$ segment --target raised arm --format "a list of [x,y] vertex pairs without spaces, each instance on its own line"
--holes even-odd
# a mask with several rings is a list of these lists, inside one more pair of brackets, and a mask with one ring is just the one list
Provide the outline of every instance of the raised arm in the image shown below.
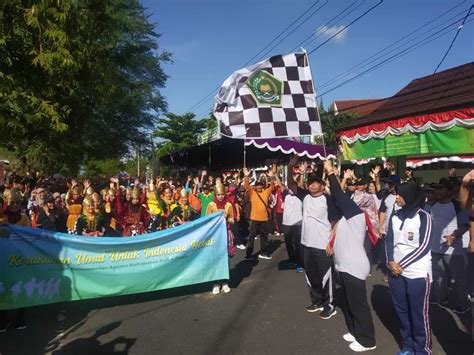
[[324,163],[324,168],[328,177],[330,184],[330,188],[331,194],[334,198],[336,206],[341,210],[344,216],[347,220],[357,215],[362,213],[362,211],[355,203],[350,197],[343,192],[335,174],[333,166],[331,161],[328,158]]

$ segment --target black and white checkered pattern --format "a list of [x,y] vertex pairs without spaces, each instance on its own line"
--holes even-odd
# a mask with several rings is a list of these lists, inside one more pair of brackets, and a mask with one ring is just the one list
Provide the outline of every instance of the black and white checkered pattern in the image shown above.
[[[290,53],[292,54],[275,56],[254,65],[235,72],[225,81],[216,97],[216,103],[214,107],[214,114],[218,120],[221,134],[233,138],[261,138],[292,137],[316,135],[321,135],[320,119],[308,59],[306,53]],[[283,82],[283,89],[281,106],[261,105],[255,101],[249,88],[245,85],[248,79],[261,70],[266,71]]]

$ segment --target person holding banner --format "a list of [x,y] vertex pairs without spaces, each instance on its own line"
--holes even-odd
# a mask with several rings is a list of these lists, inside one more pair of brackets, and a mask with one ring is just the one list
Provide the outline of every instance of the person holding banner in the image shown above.
[[[229,256],[232,257],[234,253],[233,234],[231,230],[231,225],[235,222],[233,216],[233,206],[228,200],[226,196],[224,185],[218,183],[215,188],[215,192],[213,201],[209,203],[206,209],[206,216],[219,211],[224,211],[224,216],[226,220],[227,224],[228,248],[229,252]],[[219,294],[221,290],[225,293],[229,293],[231,290],[228,284],[226,279],[222,284],[214,284],[212,292],[214,295]]]
[[[261,249],[258,257],[262,259],[272,259],[267,250],[268,244],[268,236],[270,232],[269,216],[268,199],[274,187],[272,183],[271,185],[265,189],[263,187],[263,182],[260,180],[256,180],[254,188],[250,188],[249,176],[251,175],[251,171],[245,167],[243,168],[244,178],[244,186],[249,194],[251,205],[251,211],[250,218],[251,222],[249,239],[247,248],[245,261],[253,260],[254,241],[256,236],[260,234],[261,245]],[[273,178],[273,171],[268,172],[269,177]]]
[[88,236],[103,236],[106,229],[105,226],[105,221],[104,217],[100,214],[96,214],[94,203],[90,197],[86,197],[83,201],[83,213],[79,217],[76,222],[75,229],[75,234],[79,235]]
[[[15,188],[8,191],[5,191],[4,196],[8,205],[3,213],[5,218],[2,218],[2,222],[27,227],[31,226],[28,216],[21,212],[22,197],[20,191]],[[26,323],[24,314],[26,309],[21,308],[13,311],[14,324],[15,330],[22,330],[26,328]],[[2,310],[0,313],[0,333],[7,331],[8,319],[8,312]]]

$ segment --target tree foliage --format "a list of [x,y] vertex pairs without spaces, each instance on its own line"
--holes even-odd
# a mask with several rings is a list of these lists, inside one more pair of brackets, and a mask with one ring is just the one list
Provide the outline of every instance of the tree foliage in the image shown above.
[[182,115],[178,115],[171,113],[167,113],[164,118],[158,118],[158,128],[155,132],[156,137],[163,139],[158,148],[158,155],[162,156],[178,150],[187,148],[197,144],[197,136],[205,130],[210,124],[209,119],[196,120],[194,113],[186,113]]
[[[337,134],[337,129],[344,124],[358,117],[358,115],[351,113],[341,113],[336,115],[333,111],[326,112],[326,111],[320,109],[320,115],[322,128],[324,135],[324,142],[326,146],[336,148],[338,147]],[[315,143],[319,144],[323,144],[321,137],[315,137]]]
[[11,151],[31,168],[49,172],[58,170],[68,173],[76,173],[85,159],[104,160],[117,158],[127,153],[131,145],[146,140],[143,132],[154,127],[156,115],[166,110],[166,103],[160,92],[165,84],[167,77],[162,68],[162,63],[170,60],[170,54],[159,50],[157,40],[161,36],[154,31],[155,24],[150,23],[138,0],[77,0],[73,1],[47,0],[8,0],[0,8],[0,128],[3,134],[0,144]]

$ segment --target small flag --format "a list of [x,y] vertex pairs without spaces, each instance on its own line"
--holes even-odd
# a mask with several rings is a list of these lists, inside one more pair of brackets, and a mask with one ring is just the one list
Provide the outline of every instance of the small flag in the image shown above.
[[303,53],[292,53],[285,55],[278,55],[262,61],[254,65],[238,70],[225,80],[216,97],[216,102],[214,108],[214,114],[218,121],[221,134],[232,138],[268,138],[322,135],[318,109],[307,54]]

